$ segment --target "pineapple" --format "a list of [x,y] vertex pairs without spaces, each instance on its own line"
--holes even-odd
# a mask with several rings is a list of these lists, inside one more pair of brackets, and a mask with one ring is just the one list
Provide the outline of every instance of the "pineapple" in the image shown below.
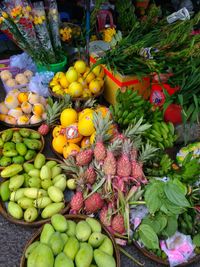
[[104,143],[104,142],[108,141],[111,137],[111,136],[108,132],[110,125],[111,127],[112,121],[111,119],[110,121],[110,113],[107,114],[105,118],[103,118],[100,112],[98,113],[94,113],[93,121],[95,129],[96,129],[96,143],[94,149],[94,156],[97,161],[103,161],[106,157],[106,149]]
[[50,97],[48,100],[47,111],[47,115],[46,122],[43,124],[38,128],[38,132],[42,135],[47,135],[50,129],[56,122],[58,120],[61,113],[64,109],[69,107],[72,105],[70,96],[65,94],[64,99],[57,101],[53,103],[53,101]]
[[130,152],[132,145],[130,139],[126,139],[123,143],[122,148],[122,154],[119,158],[117,162],[117,175],[121,176],[122,177],[127,177],[131,175],[132,168],[130,158]]
[[127,136],[126,137],[131,139],[132,140],[136,141],[135,138],[139,138],[143,133],[151,127],[151,124],[145,123],[147,124],[142,124],[143,120],[143,118],[141,118],[136,122],[135,120],[134,124],[129,125],[129,126],[124,132],[123,130],[123,135]]
[[92,98],[88,99],[86,102],[82,103],[80,100],[76,100],[75,103],[75,109],[80,112],[81,111],[85,109],[86,108],[94,108],[96,105],[96,100]]

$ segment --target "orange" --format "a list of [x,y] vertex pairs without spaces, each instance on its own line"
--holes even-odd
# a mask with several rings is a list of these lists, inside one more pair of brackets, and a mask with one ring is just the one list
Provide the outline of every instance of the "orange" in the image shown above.
[[59,135],[62,128],[62,126],[61,125],[57,125],[56,128],[55,126],[52,133],[53,137],[57,137]]
[[53,138],[52,145],[54,150],[59,153],[62,154],[63,152],[63,148],[67,142],[66,136],[64,135],[58,135],[58,136]]
[[80,151],[80,147],[78,145],[71,143],[67,143],[63,148],[63,155],[65,159],[69,156],[76,153]]
[[17,99],[18,97],[18,100],[20,103],[27,102],[28,98],[28,97],[27,93],[23,92],[21,92],[20,94],[19,92]]

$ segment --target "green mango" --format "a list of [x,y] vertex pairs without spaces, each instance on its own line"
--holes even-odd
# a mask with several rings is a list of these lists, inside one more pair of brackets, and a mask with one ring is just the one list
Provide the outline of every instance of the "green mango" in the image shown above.
[[2,149],[4,147],[4,143],[1,137],[0,138],[0,148]]
[[22,219],[23,215],[23,211],[21,207],[17,204],[14,202],[10,201],[8,204],[8,205],[7,209],[9,214],[13,217],[17,219]]
[[27,148],[25,144],[23,143],[17,143],[16,145],[16,149],[19,155],[21,156],[25,156],[27,152]]
[[54,267],[54,256],[52,251],[48,245],[40,243],[32,252],[28,257],[27,262],[27,267]]
[[18,164],[23,164],[24,162],[24,157],[22,156],[16,156],[12,158],[12,162]]
[[71,237],[71,236],[75,236],[76,234],[76,223],[75,222],[71,220],[67,220],[68,228],[66,234],[67,232],[67,235]]
[[22,143],[23,142],[23,138],[22,137],[18,131],[15,131],[13,134],[12,141],[15,143]]
[[3,139],[3,142],[7,142],[12,139],[13,134],[13,130],[11,129],[10,129],[3,131],[3,132],[1,136],[2,141]]
[[25,258],[27,259],[33,251],[40,243],[39,241],[36,241],[34,242],[26,249],[25,254]]
[[24,196],[28,197],[29,198],[34,199],[42,197],[47,196],[47,192],[45,190],[36,188],[25,188],[24,192]]
[[63,252],[64,252],[66,256],[72,260],[74,260],[76,255],[78,251],[80,246],[78,240],[74,237],[69,237],[66,244],[65,245]]
[[0,165],[1,167],[5,167],[9,166],[12,162],[12,159],[9,157],[3,156],[0,160]]
[[57,202],[62,202],[64,199],[64,195],[62,191],[58,188],[54,186],[50,186],[47,191],[48,191],[48,194],[51,200],[54,202],[59,203]]
[[64,243],[62,238],[60,232],[56,232],[52,234],[49,241],[49,245],[52,250],[55,256],[56,255],[57,255],[62,252],[62,251],[64,247]]
[[51,169],[52,168],[57,165],[57,162],[53,160],[49,160],[51,161],[48,161],[45,165]]
[[33,200],[26,197],[21,197],[23,198],[20,198],[17,202],[19,206],[23,209],[28,209],[29,207],[33,207]]
[[52,216],[51,219],[51,223],[56,231],[62,232],[66,232],[66,231],[68,228],[67,220],[66,219],[63,215],[59,214],[56,214]]
[[42,218],[45,219],[52,217],[53,215],[60,212],[65,206],[66,205],[62,202],[58,203],[52,203],[46,206],[42,212],[41,215]]
[[113,254],[113,245],[111,240],[106,236],[103,237],[105,237],[103,242],[98,249],[101,250],[101,251],[106,253],[112,256]]
[[88,240],[90,236],[92,231],[91,232],[91,227],[89,225],[86,221],[83,220],[79,222],[78,223],[76,226],[76,236],[79,241],[84,242]]
[[66,244],[69,238],[66,233],[61,233],[61,236],[63,240],[64,244]]
[[16,148],[16,144],[13,142],[6,142],[3,147],[4,150],[15,150]]
[[104,252],[99,249],[95,249],[97,250],[94,250],[94,259],[98,267],[103,267],[107,266],[112,267],[116,267],[116,262],[113,256],[110,255]]
[[25,156],[25,159],[26,161],[31,160],[36,156],[36,151],[29,149],[31,150],[28,150]]
[[40,149],[42,144],[41,145],[41,141],[32,139],[24,138],[24,143],[27,147],[28,149],[33,150],[38,150]]
[[34,139],[40,139],[41,137],[40,133],[39,133],[35,131],[31,131],[31,133],[29,137],[29,138]]
[[38,212],[36,208],[34,207],[30,207],[26,209],[24,213],[24,220],[27,222],[32,222],[36,220],[38,216]]
[[4,200],[4,202],[9,200],[11,192],[10,193],[9,184],[9,180],[6,181],[2,183],[1,184],[0,191],[0,195],[3,202]]
[[45,190],[47,190],[51,185],[52,187],[53,183],[51,179],[44,179],[46,180],[41,180],[41,187]]
[[64,191],[65,190],[67,186],[66,176],[65,174],[61,174],[59,175],[55,177],[54,176],[53,182],[54,186],[58,187],[61,191]]
[[31,163],[27,163],[27,162],[23,164],[24,171],[27,173],[31,170],[34,169],[34,165]]
[[0,174],[2,178],[8,178],[14,176],[23,170],[23,167],[19,164],[10,164],[12,165],[8,166],[4,169],[3,170],[2,172],[1,170],[1,174]]
[[17,175],[10,178],[10,180],[9,187],[10,191],[16,191],[18,189],[23,185],[24,181],[24,176],[22,175]]
[[37,169],[41,169],[43,165],[44,167],[46,160],[45,154],[44,156],[42,153],[38,153],[36,157],[35,158],[34,163],[34,167]]
[[41,168],[40,174],[40,178],[43,180],[47,179],[51,179],[52,177],[51,169],[45,165]]
[[25,128],[21,128],[19,131],[20,135],[25,138],[29,137],[31,132],[30,130]]
[[[84,244],[81,244],[80,248],[77,254],[76,255],[75,259],[76,267],[89,267],[92,262],[93,258],[93,250],[90,244],[86,243],[82,243]],[[109,265],[105,265],[104,267],[110,267]]]
[[28,173],[29,176],[31,177],[35,177],[39,178],[40,176],[40,170],[36,169],[31,169]]
[[55,166],[52,168],[51,167],[51,171],[52,179],[61,173],[62,173],[62,168],[57,165]]
[[97,267],[97,265],[92,264],[88,267]]
[[33,202],[35,207],[41,209],[45,208],[47,206],[52,203],[51,199],[48,197],[42,197],[41,198],[37,198],[37,199],[33,201],[35,202]]
[[3,156],[8,157],[14,157],[18,155],[18,152],[15,150],[4,150],[2,151],[3,155]]
[[40,178],[36,177],[31,177],[28,181],[28,186],[34,188],[41,188],[41,182]]
[[56,256],[55,260],[54,267],[74,267],[74,265],[73,261],[66,256],[62,251],[61,253]]
[[46,224],[45,224],[40,235],[40,242],[48,245],[49,243],[50,238],[53,233],[55,233],[55,231],[52,225],[48,223]]
[[24,192],[25,188],[20,188],[16,191],[11,192],[10,197],[10,201],[17,202],[19,199],[24,197]]
[[102,229],[101,225],[96,219],[92,218],[89,218],[89,216],[86,220],[86,221],[90,226],[92,230],[92,232],[97,232],[101,233]]
[[24,175],[24,185],[22,186],[27,187],[29,187],[29,183],[28,183],[30,178],[32,178],[26,173],[22,174]]
[[89,240],[88,241],[88,242],[92,247],[97,248],[101,245],[104,240],[105,236],[101,233],[97,232],[98,233],[93,232],[90,236]]

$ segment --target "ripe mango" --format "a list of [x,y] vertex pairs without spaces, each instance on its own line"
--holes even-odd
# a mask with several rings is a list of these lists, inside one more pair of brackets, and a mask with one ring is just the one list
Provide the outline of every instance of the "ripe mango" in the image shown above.
[[36,220],[38,216],[38,210],[34,207],[30,207],[26,209],[24,213],[24,220],[27,222],[32,222]]
[[56,256],[55,260],[54,267],[74,267],[74,265],[73,261],[66,256],[62,251],[61,253]]
[[106,236],[103,237],[105,237],[103,243],[100,245],[99,250],[101,250],[101,251],[106,253],[112,256],[113,254],[113,245],[111,240]]
[[41,180],[41,187],[45,190],[47,190],[51,185],[52,187],[53,183],[51,179],[44,179],[46,180]]
[[102,233],[97,233],[99,232],[95,233],[95,232],[91,234],[89,239],[88,242],[91,246],[95,248],[99,247],[102,243],[105,237]]
[[58,188],[55,186],[50,186],[47,191],[48,191],[48,194],[51,200],[54,202],[59,203],[57,202],[62,202],[64,199],[64,195],[62,191]]
[[28,209],[29,207],[33,207],[33,200],[26,197],[21,197],[23,198],[20,198],[17,202],[19,206],[23,209]]
[[50,167],[49,167],[45,165],[41,168],[40,174],[40,178],[43,180],[47,179],[51,179],[52,176]]
[[23,166],[25,172],[28,173],[29,173],[30,170],[34,169],[34,165],[30,163],[24,163]]
[[45,208],[46,206],[52,203],[51,199],[48,197],[40,197],[42,198],[38,198],[35,200],[33,202],[34,207],[41,209]]
[[13,191],[10,196],[10,201],[17,202],[20,198],[24,197],[24,194],[25,188],[20,188],[16,191]]
[[65,190],[67,185],[66,176],[65,174],[61,174],[57,175],[55,178],[54,176],[53,182],[54,186],[58,187],[58,189],[59,187],[61,191],[64,191]]
[[24,181],[24,176],[22,175],[17,175],[10,178],[10,180],[9,187],[10,191],[16,191],[18,189],[23,185]]
[[35,169],[31,169],[28,173],[29,176],[32,177],[38,177],[39,179],[40,175],[40,170],[33,168]]
[[60,232],[56,232],[52,234],[49,241],[49,245],[51,248],[55,256],[56,255],[57,255],[62,252],[64,245],[63,239],[62,238]]
[[67,220],[68,227],[67,232],[66,232],[69,237],[77,235],[76,234],[76,223],[75,222],[71,220]]
[[66,244],[65,245],[63,252],[64,252],[66,256],[72,260],[74,260],[76,255],[78,251],[80,246],[78,240],[74,237],[69,237],[69,239],[68,239]]
[[97,232],[101,233],[102,229],[101,225],[96,219],[92,218],[86,218],[86,221],[90,226],[92,230],[92,232]]
[[40,243],[39,241],[36,241],[34,242],[29,246],[25,252],[25,258],[28,258],[29,256],[33,251]]
[[51,169],[52,179],[61,173],[62,171],[61,167],[60,167],[57,165],[52,168]]
[[59,214],[56,214],[52,216],[51,219],[51,223],[56,231],[63,232],[65,232],[68,228],[68,224],[66,219],[63,215]]
[[45,190],[36,188],[25,188],[24,193],[25,196],[29,198],[34,199],[42,197],[47,196],[47,192]]
[[66,233],[61,233],[61,236],[63,240],[64,244],[64,246],[67,242],[69,238]]
[[21,207],[17,204],[14,202],[10,201],[8,204],[8,205],[7,209],[9,214],[13,217],[17,219],[22,219],[23,215],[23,211]]
[[41,169],[43,165],[44,167],[46,160],[45,154],[44,156],[42,153],[38,153],[36,157],[35,158],[34,163],[34,167],[37,169]]
[[95,249],[97,250],[94,250],[94,259],[98,267],[103,267],[107,266],[112,267],[116,267],[116,262],[114,258],[110,255],[104,252],[99,249]]
[[[90,244],[86,243],[82,243],[84,244],[81,244],[80,248],[77,254],[76,255],[75,259],[76,267],[89,267],[92,262],[93,258],[93,250]],[[105,265],[104,267],[110,267],[109,265]]]
[[79,222],[78,223],[76,226],[76,236],[79,241],[84,242],[88,240],[91,234],[91,228],[87,222],[83,220]]
[[32,252],[28,258],[27,263],[27,267],[54,267],[54,256],[52,251],[48,245],[40,243]]
[[28,181],[28,186],[32,188],[41,188],[41,182],[40,178],[36,177],[31,177]]
[[63,202],[58,202],[60,203],[52,203],[46,206],[42,212],[41,215],[42,218],[44,219],[52,217],[53,215],[60,212],[64,207],[65,206]]
[[22,165],[18,164],[13,164],[7,167],[2,171],[0,175],[1,175],[2,178],[8,178],[16,175],[23,170],[23,169]]
[[25,156],[27,152],[27,148],[25,144],[23,143],[17,143],[16,146],[16,150],[20,156]]
[[9,184],[9,180],[6,181],[1,184],[0,191],[0,193],[2,201],[4,201],[4,202],[9,200],[11,192],[10,193]]
[[42,230],[40,237],[40,242],[48,245],[49,241],[51,236],[55,231],[52,225],[48,223],[46,224],[45,224]]
[[45,165],[51,169],[52,168],[57,165],[57,162],[53,160],[49,160],[51,161],[48,161]]

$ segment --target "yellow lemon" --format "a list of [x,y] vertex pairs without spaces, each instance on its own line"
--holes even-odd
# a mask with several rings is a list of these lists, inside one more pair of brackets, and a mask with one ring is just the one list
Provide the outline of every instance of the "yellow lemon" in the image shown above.
[[69,90],[69,94],[73,97],[80,97],[82,95],[83,89],[83,85],[82,87],[81,83],[77,82],[72,82],[69,87],[68,90]]
[[27,102],[28,98],[28,97],[27,93],[23,92],[19,93],[17,98],[18,98],[19,103]]
[[87,82],[85,81],[86,80],[81,77],[79,77],[78,80],[78,82],[82,84],[83,88],[86,88],[87,86]]
[[89,83],[94,79],[95,79],[95,76],[93,72],[88,71],[86,72],[85,72],[83,76],[86,82]]
[[52,87],[52,91],[56,93],[61,90],[62,90],[62,87],[60,85],[56,85]]
[[77,122],[78,116],[77,111],[72,108],[68,108],[64,110],[63,110],[60,116],[60,120],[62,127],[66,127],[69,126],[69,125],[74,123]]
[[89,148],[91,145],[90,141],[90,137],[84,137],[81,142],[81,148],[84,149]]
[[66,128],[65,132],[67,140],[67,142],[72,143],[77,143],[81,141],[82,137],[83,136],[79,133],[78,129],[78,125],[79,124],[76,123],[72,124],[67,127]]
[[67,88],[65,88],[64,91],[66,94],[70,94],[69,91],[69,89]]
[[65,76],[65,73],[61,72],[57,72],[55,76],[54,75],[54,79],[60,79]]
[[101,86],[100,82],[96,79],[95,79],[91,81],[89,85],[89,90],[94,94],[96,94],[100,92],[101,90]]
[[58,80],[52,80],[49,85],[51,86],[49,87],[55,87],[53,86],[59,85],[59,84]]
[[101,78],[97,77],[96,80],[100,82],[101,86],[102,88],[104,84],[104,80]]
[[63,76],[59,81],[61,86],[64,88],[67,88],[69,85],[69,83],[66,77],[67,76]]
[[56,125],[58,126],[54,127],[52,134],[53,137],[57,137],[60,133],[62,129],[62,126],[60,125]]
[[92,71],[97,77],[101,74],[102,70],[102,69],[101,65],[97,65]]
[[63,148],[63,157],[66,159],[68,156],[73,155],[79,152],[80,152],[80,147],[78,145],[71,143],[67,143]]
[[77,72],[82,74],[83,73],[86,71],[86,67],[87,67],[86,63],[82,60],[77,60],[74,65],[74,68]]
[[95,142],[96,134],[96,130],[90,137],[90,143],[91,145]]
[[88,89],[84,89],[83,92],[83,98],[90,98],[92,95],[91,91]]
[[69,69],[66,74],[66,77],[69,83],[70,83],[74,82],[78,80],[78,75],[77,71],[73,68],[71,69]]
[[96,108],[96,112],[100,112],[103,118],[105,118],[108,112],[109,112],[109,108],[108,108],[104,106],[100,106]]
[[86,114],[90,113],[93,113],[94,111],[90,108],[86,108],[84,109],[80,112],[79,112],[78,116],[79,122]]
[[93,122],[93,113],[89,113],[85,115],[84,115],[82,119],[78,122],[78,129],[80,134],[84,136],[91,136],[94,132],[95,130]]
[[33,112],[33,114],[40,116],[44,113],[44,108],[42,104],[38,103],[36,104],[34,104],[32,112]]
[[61,135],[62,134],[58,135],[59,136],[53,138],[52,145],[54,150],[60,154],[64,153],[63,152],[63,148],[67,142],[66,136],[65,135]]

